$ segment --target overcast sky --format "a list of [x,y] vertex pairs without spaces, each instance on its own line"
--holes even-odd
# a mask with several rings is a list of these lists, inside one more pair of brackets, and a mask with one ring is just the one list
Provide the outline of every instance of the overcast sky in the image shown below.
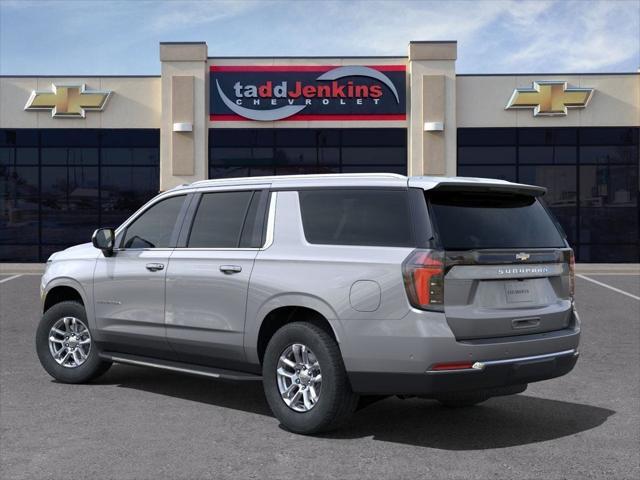
[[591,1],[587,0],[516,1],[505,0],[431,1],[334,1],[172,0],[168,1],[0,0],[0,74],[159,74],[158,45],[160,41],[207,41],[210,56],[406,55],[409,40],[458,40],[457,72],[462,73],[563,72],[601,72],[636,71],[640,65],[640,0]]

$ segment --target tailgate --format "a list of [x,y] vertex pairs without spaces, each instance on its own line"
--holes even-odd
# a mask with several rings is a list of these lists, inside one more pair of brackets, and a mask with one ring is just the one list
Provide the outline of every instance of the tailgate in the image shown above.
[[514,250],[487,252],[476,251],[460,253],[450,252],[446,253],[448,268],[445,277],[445,313],[447,321],[457,339],[476,339],[519,335],[553,331],[568,327],[571,319],[572,306],[569,281],[569,250],[552,249],[547,251],[525,252],[529,257],[526,263],[516,259],[522,252]]

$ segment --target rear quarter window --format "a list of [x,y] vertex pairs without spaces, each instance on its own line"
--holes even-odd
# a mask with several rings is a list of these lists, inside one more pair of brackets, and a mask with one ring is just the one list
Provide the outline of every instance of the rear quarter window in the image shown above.
[[564,238],[550,214],[535,196],[507,193],[491,193],[452,191],[436,192],[426,194],[432,214],[432,219],[443,248],[450,250],[517,248],[565,248]]
[[299,191],[302,219],[305,236],[308,242],[315,244],[407,247],[413,244],[407,190],[376,189],[323,189]]

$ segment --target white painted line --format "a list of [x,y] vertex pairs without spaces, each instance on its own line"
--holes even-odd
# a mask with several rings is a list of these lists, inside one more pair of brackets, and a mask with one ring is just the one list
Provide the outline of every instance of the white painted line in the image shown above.
[[43,274],[44,273],[26,272],[21,272],[19,273],[14,271],[12,272],[0,272],[0,276],[9,275],[31,276],[40,276],[40,278]]
[[11,276],[7,278],[5,278],[0,280],[0,284],[7,282],[20,277],[22,276],[22,274],[19,274]]
[[640,301],[640,297],[632,294],[620,289],[616,288],[604,283],[598,281],[581,274],[577,274],[576,277],[578,277],[598,285],[609,289],[627,296],[632,298],[638,301]]
[[640,273],[618,272],[586,272],[587,273],[583,273],[583,275],[596,276],[640,276]]

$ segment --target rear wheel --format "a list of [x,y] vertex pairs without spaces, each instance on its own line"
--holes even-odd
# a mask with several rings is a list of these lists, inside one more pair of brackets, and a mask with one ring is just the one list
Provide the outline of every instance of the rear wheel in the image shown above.
[[266,398],[274,414],[286,428],[296,433],[313,434],[338,428],[354,411],[358,403],[358,396],[351,391],[339,348],[335,340],[323,329],[310,323],[296,322],[284,326],[274,334],[267,346],[263,363],[263,381]]
[[74,301],[65,301],[55,305],[45,312],[41,320],[36,333],[36,348],[39,359],[44,369],[55,379],[67,383],[85,383],[105,373],[112,364],[99,358],[99,353],[92,339],[88,326],[84,305]]

